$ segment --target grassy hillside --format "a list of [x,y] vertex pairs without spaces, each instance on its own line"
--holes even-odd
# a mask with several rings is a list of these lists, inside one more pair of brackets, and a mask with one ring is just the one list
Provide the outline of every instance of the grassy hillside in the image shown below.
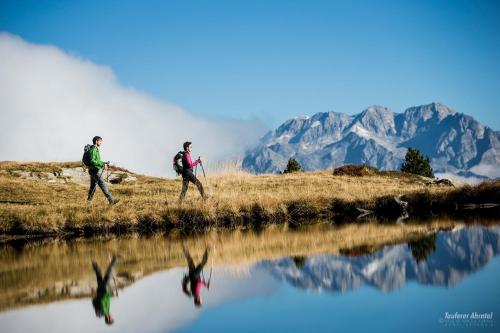
[[178,200],[182,179],[166,179],[134,175],[135,181],[109,184],[111,193],[122,200],[117,206],[108,206],[100,189],[96,191],[93,204],[86,206],[87,186],[76,183],[62,176],[64,168],[78,168],[81,163],[30,163],[0,162],[0,235],[50,234],[89,234],[107,232],[121,233],[136,230],[142,232],[173,229],[193,231],[215,228],[258,227],[265,225],[287,222],[299,224],[312,219],[325,218],[341,221],[354,218],[359,214],[358,208],[368,209],[374,212],[372,216],[395,219],[399,213],[392,197],[402,195],[409,204],[410,215],[418,216],[447,214],[459,210],[466,203],[500,202],[500,182],[485,183],[477,187],[467,187],[458,188],[425,186],[422,178],[401,173],[373,172],[363,176],[333,175],[331,170],[280,175],[252,175],[242,172],[230,172],[220,175],[207,175],[207,181],[201,178],[211,198],[204,204],[195,188],[191,183],[184,205],[180,206]]

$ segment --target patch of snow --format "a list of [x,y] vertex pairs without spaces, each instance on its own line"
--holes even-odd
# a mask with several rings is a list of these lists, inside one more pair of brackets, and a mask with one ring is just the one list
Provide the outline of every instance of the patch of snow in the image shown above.
[[383,256],[379,258],[373,260],[361,270],[362,273],[365,277],[370,278],[377,272],[381,270],[382,267],[390,267],[401,258],[405,251],[405,246],[396,246],[385,251]]
[[436,111],[437,109],[439,119],[442,120],[448,116],[456,113],[455,111],[449,108],[444,105],[438,103],[437,105],[436,103]]
[[306,150],[310,149],[311,148],[310,145],[306,144],[308,143],[302,142],[301,141],[300,147],[301,149]]
[[376,143],[390,151],[394,151],[398,150],[395,145],[395,143],[398,143],[396,139],[392,140],[387,138],[383,138],[374,134],[358,124],[355,124],[351,129],[351,131],[364,138],[370,140],[370,139],[375,141]]
[[330,144],[331,144],[340,140],[342,137],[322,136],[324,137],[320,137],[317,142],[318,144],[318,149]]
[[291,134],[284,134],[278,137],[274,140],[272,140],[278,143],[288,142],[292,136]]
[[314,121],[311,125],[310,127],[313,128],[321,125],[320,121]]

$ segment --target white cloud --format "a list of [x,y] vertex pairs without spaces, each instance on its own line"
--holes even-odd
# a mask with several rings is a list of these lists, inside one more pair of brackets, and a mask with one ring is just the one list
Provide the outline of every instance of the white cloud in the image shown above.
[[0,160],[43,161],[57,161],[80,160],[84,147],[95,134],[103,137],[102,155],[103,159],[141,173],[163,176],[172,176],[171,159],[186,139],[193,142],[195,156],[202,155],[206,161],[213,162],[236,157],[241,154],[248,145],[253,144],[264,132],[263,125],[257,121],[251,121],[205,118],[194,115],[173,104],[150,96],[134,89],[123,87],[116,79],[111,69],[68,54],[53,46],[31,44],[13,35],[0,32]]
[[497,165],[490,164],[482,162],[475,166],[470,169],[470,171],[476,174],[492,178],[500,178],[500,171]]

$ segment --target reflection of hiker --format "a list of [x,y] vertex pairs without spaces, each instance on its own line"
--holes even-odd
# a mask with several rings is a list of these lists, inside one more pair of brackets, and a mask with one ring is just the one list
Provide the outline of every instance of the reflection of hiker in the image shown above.
[[192,142],[185,142],[183,145],[184,152],[177,154],[176,157],[182,154],[182,178],[183,176],[182,188],[179,200],[179,203],[182,203],[188,188],[189,182],[191,182],[196,185],[203,199],[206,200],[206,196],[202,185],[193,172],[193,168],[198,165],[201,161],[200,157],[193,163],[191,158],[190,153],[192,149]]
[[105,323],[109,325],[113,324],[114,320],[110,313],[110,305],[112,294],[112,290],[110,287],[110,280],[112,276],[112,269],[116,262],[116,255],[114,255],[103,278],[100,268],[95,261],[91,262],[96,275],[97,285],[97,290],[95,298],[93,298],[92,302],[97,317],[105,316]]
[[[208,283],[202,276],[203,272],[203,268],[206,264],[208,259],[208,249],[206,249],[203,258],[201,262],[196,267],[191,256],[188,250],[183,246],[184,253],[186,257],[188,264],[188,275],[184,275],[182,282],[182,289],[185,294],[194,298],[194,304],[199,307],[204,303],[201,296],[201,287],[204,286],[208,289],[210,288],[210,277]],[[188,283],[190,284],[189,289],[188,288]]]
[[99,147],[102,143],[102,138],[96,135],[93,139],[93,146],[86,146],[84,154],[83,159],[84,164],[89,167],[90,183],[90,187],[89,189],[87,203],[91,202],[96,189],[97,184],[101,188],[109,203],[113,205],[119,202],[119,199],[113,199],[107,187],[107,185],[103,178],[103,174],[104,170],[108,170],[109,166],[109,162],[105,162],[100,159]]

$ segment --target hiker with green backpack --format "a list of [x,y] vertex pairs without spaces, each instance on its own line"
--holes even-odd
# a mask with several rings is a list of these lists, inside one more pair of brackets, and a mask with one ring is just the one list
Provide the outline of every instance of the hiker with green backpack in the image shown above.
[[109,168],[109,162],[105,162],[101,160],[100,156],[99,149],[102,143],[102,138],[99,136],[95,136],[92,141],[93,141],[93,145],[85,145],[84,152],[82,160],[84,164],[88,167],[88,171],[90,176],[90,186],[88,194],[87,203],[90,204],[92,200],[97,185],[99,186],[110,204],[113,205],[119,202],[119,199],[114,199],[109,192],[107,185],[103,177],[103,172]]
[[[92,301],[95,313],[97,317],[104,317],[106,325],[110,325],[114,323],[114,319],[110,313],[110,307],[111,299],[113,295],[113,291],[110,285],[111,277],[114,281],[114,278],[112,272],[117,260],[117,256],[113,255],[112,259],[107,268],[103,277],[101,270],[99,266],[95,260],[92,261],[92,266],[94,271],[96,275],[97,287],[96,294]],[[115,296],[118,296],[118,292],[116,288],[116,281],[115,283]]]

